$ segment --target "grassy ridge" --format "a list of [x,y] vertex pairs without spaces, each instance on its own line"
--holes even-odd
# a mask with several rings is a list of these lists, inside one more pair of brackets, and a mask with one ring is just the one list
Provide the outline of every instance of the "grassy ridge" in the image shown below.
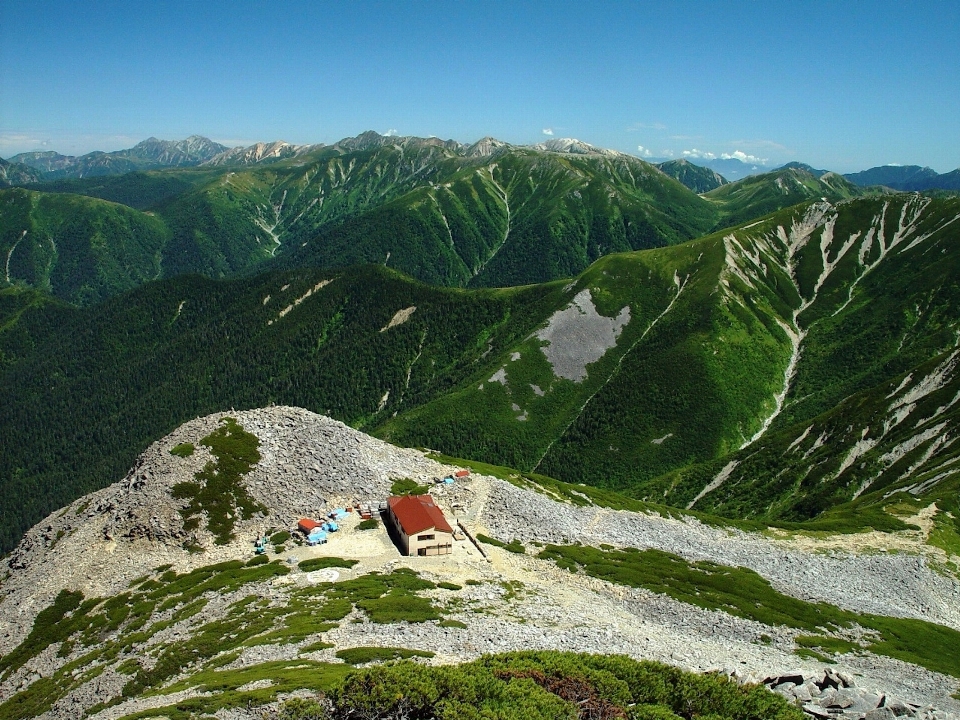
[[768,173],[750,176],[741,180],[718,187],[706,193],[705,197],[717,206],[719,213],[717,228],[737,226],[753,219],[807,201],[822,198],[837,201],[860,196],[870,192],[835,173],[828,173],[819,177],[802,168],[788,167]]

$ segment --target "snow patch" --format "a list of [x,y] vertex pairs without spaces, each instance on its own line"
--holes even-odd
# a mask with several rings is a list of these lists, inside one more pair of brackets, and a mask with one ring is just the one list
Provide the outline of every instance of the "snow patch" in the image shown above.
[[787,447],[787,453],[793,450],[807,438],[812,430],[813,426],[811,425]]
[[507,381],[505,367],[502,367],[491,376],[488,380],[488,382],[498,382],[506,387]]

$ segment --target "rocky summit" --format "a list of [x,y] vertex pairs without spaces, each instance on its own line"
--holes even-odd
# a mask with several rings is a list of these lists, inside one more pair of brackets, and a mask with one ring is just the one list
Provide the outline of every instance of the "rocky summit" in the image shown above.
[[[912,520],[920,530],[840,536],[746,531],[675,512],[630,509],[612,493],[482,467],[446,483],[467,467],[429,451],[398,448],[304,409],[276,406],[195,418],[146,449],[123,480],[75,501],[33,527],[10,556],[0,591],[0,713],[4,717],[92,718],[110,720],[145,713],[178,717],[176,709],[202,700],[204,712],[222,718],[257,717],[313,687],[311,677],[340,673],[357,651],[418,657],[423,664],[444,665],[517,649],[621,654],[734,677],[739,683],[763,683],[813,717],[877,720],[896,717],[960,718],[957,672],[935,649],[960,637],[960,582],[937,569],[949,558],[922,540],[930,528],[922,513]],[[429,492],[458,533],[448,556],[403,557],[382,522],[362,523],[357,512],[344,512],[326,543],[309,547],[295,529],[299,518],[322,518],[335,508],[376,507],[399,491]],[[253,554],[256,539],[266,539],[264,556]]]

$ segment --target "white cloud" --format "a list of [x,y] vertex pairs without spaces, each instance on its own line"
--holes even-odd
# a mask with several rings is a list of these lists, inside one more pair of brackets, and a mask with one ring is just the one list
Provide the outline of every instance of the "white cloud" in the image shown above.
[[554,132],[552,128],[545,128],[542,130],[542,134],[550,136],[554,135]]
[[637,151],[641,156],[648,157],[652,155],[651,151],[647,148],[641,145],[637,145]]
[[690,150],[683,150],[682,155],[689,158],[711,160],[717,157],[715,153],[707,151],[704,151],[694,148]]
[[739,150],[737,150],[732,153],[724,153],[719,156],[723,159],[735,159],[745,163],[765,164],[768,159],[745,153]]
[[673,150],[669,149],[665,149],[661,151],[661,155],[667,157],[673,157],[675,156],[675,152]]
[[667,126],[661,123],[635,123],[627,128],[627,132],[634,132],[644,130],[666,131]]
[[387,130],[384,134],[384,136],[389,137],[399,136],[398,135],[398,131],[392,128]]

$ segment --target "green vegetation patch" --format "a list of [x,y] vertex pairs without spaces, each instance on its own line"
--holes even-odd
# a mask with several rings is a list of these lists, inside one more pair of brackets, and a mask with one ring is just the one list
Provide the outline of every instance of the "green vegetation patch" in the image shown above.
[[[220,709],[255,707],[274,701],[278,695],[287,694],[295,690],[310,690],[318,692],[328,692],[350,671],[349,667],[339,663],[328,663],[299,659],[293,661],[278,661],[262,663],[255,666],[234,670],[203,670],[165,689],[166,694],[193,687],[199,692],[210,693],[208,697],[200,697],[180,701],[175,704],[127,716],[128,720],[135,718],[164,717],[174,720],[191,720],[202,717],[208,717]],[[238,690],[243,686],[259,680],[268,680],[272,683],[267,687],[254,690]]]
[[391,486],[391,494],[396,496],[409,495],[420,495],[427,494],[430,489],[428,486],[419,485],[416,481],[408,478],[402,478],[394,481]]
[[439,627],[464,629],[468,628],[467,624],[457,620],[451,619],[444,619],[437,623],[438,628]]
[[[752,570],[706,562],[689,562],[678,556],[658,550],[604,550],[586,546],[565,546],[547,545],[538,557],[555,561],[559,566],[574,572],[580,570],[592,576],[623,585],[646,588],[692,605],[725,612],[770,625],[782,625],[822,635],[857,626],[874,631],[878,635],[864,645],[864,649],[915,664],[937,672],[960,677],[960,657],[952,650],[960,645],[960,631],[926,621],[854,613],[826,603],[806,602],[778,592],[763,578]],[[842,642],[825,645],[821,642],[820,647],[833,652],[847,645]]]
[[182,458],[190,457],[195,451],[194,443],[186,442],[185,443],[181,443],[173,447],[170,451],[171,454]]
[[320,557],[316,558],[311,558],[300,562],[298,565],[301,571],[307,572],[325,568],[351,568],[360,561],[352,559],[345,559],[337,557]]
[[434,657],[435,653],[428,651],[390,647],[355,647],[338,651],[335,655],[349,665],[359,665],[376,662],[384,662],[401,659],[407,659],[415,657],[429,658]]
[[360,521],[357,526],[359,530],[371,530],[379,528],[379,523],[377,519],[373,518],[369,518]]
[[504,542],[481,533],[476,535],[478,541],[499,547],[513,553],[520,554],[525,554],[525,548],[522,542],[517,539],[513,539],[510,543],[504,543]]
[[189,500],[188,506],[181,510],[185,529],[192,530],[200,527],[200,516],[207,515],[207,527],[215,536],[217,544],[226,544],[234,538],[235,518],[251,518],[254,513],[268,510],[251,498],[244,487],[243,478],[260,459],[258,437],[245,431],[234,418],[225,417],[221,420],[222,426],[201,440],[201,444],[207,446],[217,460],[210,462],[196,474],[194,482],[181,482],[172,487],[173,498]]
[[404,568],[398,568],[388,575],[372,573],[336,584],[329,590],[328,597],[346,599],[364,611],[372,622],[379,623],[408,622],[424,622],[440,619],[439,611],[429,600],[416,594],[420,590],[433,589],[437,585],[419,577],[414,571]]

